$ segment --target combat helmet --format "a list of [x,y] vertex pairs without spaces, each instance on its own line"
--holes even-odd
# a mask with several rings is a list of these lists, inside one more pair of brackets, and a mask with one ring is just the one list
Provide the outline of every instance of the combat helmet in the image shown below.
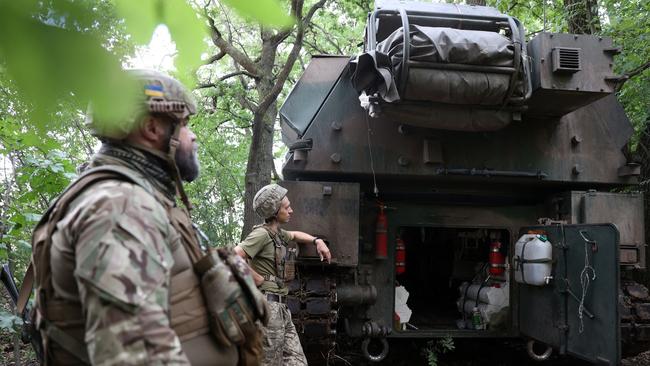
[[118,121],[107,121],[99,119],[93,114],[91,106],[86,115],[86,123],[93,135],[102,138],[107,138],[115,140],[122,140],[135,129],[142,117],[149,113],[160,113],[167,114],[175,120],[180,120],[196,113],[196,104],[188,90],[177,80],[160,72],[152,70],[131,69],[126,71],[136,82],[136,94],[131,98],[133,103],[131,116]]
[[253,202],[253,207],[256,213],[264,219],[272,217],[277,213],[281,206],[281,202],[288,192],[287,189],[276,184],[270,184],[261,188],[254,197]]
[[175,122],[173,131],[170,137],[168,151],[164,153],[145,146],[130,144],[157,156],[168,162],[171,174],[181,199],[187,208],[191,210],[192,206],[184,190],[181,177],[175,159],[175,154],[180,143],[179,139],[181,127],[180,121],[196,113],[196,104],[187,89],[178,81],[162,73],[152,70],[140,70],[133,69],[125,71],[136,81],[135,93],[131,99],[133,104],[131,108],[133,111],[130,116],[119,121],[108,121],[98,120],[90,108],[86,116],[86,123],[89,127],[93,135],[103,140],[123,140],[133,131],[137,128],[143,117],[149,113],[157,113],[167,115]]

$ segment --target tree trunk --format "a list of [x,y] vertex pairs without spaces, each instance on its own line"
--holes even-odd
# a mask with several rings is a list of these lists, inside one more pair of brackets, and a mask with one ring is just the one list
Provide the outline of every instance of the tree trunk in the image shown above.
[[597,0],[564,0],[564,4],[566,11],[566,17],[569,33],[580,34],[594,34],[599,33],[601,29],[600,22],[598,15],[598,5]]
[[475,5],[482,6],[486,6],[486,0],[466,0],[466,4],[469,5]]
[[277,113],[277,107],[275,103],[262,115],[256,114],[254,118],[252,139],[248,157],[245,180],[245,196],[244,225],[242,229],[242,240],[248,235],[254,225],[262,220],[255,212],[252,204],[254,196],[263,186],[270,183],[273,164],[273,157],[272,153],[273,141],[273,134],[275,123],[275,117]]
[[[648,238],[650,235],[650,185],[646,183],[650,180],[650,114],[647,119],[638,144],[637,151],[638,157],[641,162],[641,174],[640,178],[642,190],[644,194],[644,205],[645,221],[646,243]],[[644,271],[640,273],[640,278],[635,278],[647,286],[650,286],[650,271]],[[646,250],[646,261],[647,265],[650,265],[650,250]]]
[[[278,110],[277,99],[299,55],[302,48],[305,31],[316,11],[325,5],[326,0],[317,0],[305,14],[303,10],[304,0],[292,0],[290,13],[298,20],[294,28],[274,31],[263,26],[260,30],[262,48],[258,58],[251,58],[238,42],[233,42],[233,32],[229,32],[228,39],[224,38],[217,26],[216,13],[212,15],[205,9],[207,19],[212,31],[212,40],[221,52],[211,57],[211,63],[219,60],[225,55],[229,55],[237,65],[237,71],[221,76],[220,81],[235,76],[246,75],[254,80],[257,97],[255,102],[251,102],[245,96],[241,96],[241,106],[253,112],[252,137],[246,170],[244,194],[244,224],[242,230],[242,240],[251,230],[252,226],[261,220],[254,211],[252,203],[254,196],[259,189],[270,182],[273,170],[273,157],[272,153],[275,121]],[[279,44],[287,45],[286,39],[293,34],[294,38],[288,54],[279,70],[275,70]],[[213,87],[218,84],[206,83],[201,87]],[[241,82],[247,90],[247,82],[242,79]]]

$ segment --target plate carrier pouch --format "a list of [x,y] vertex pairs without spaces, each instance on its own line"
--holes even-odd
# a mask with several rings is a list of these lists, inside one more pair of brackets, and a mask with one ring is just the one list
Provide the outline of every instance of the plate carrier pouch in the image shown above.
[[[51,238],[57,224],[67,211],[67,206],[87,188],[98,182],[106,180],[116,180],[129,182],[137,185],[154,196],[166,209],[171,223],[183,238],[182,242],[196,270],[197,262],[213,256],[213,250],[204,256],[198,244],[198,239],[186,212],[161,195],[157,197],[155,191],[127,168],[111,165],[89,169],[65,189],[44,214],[36,227],[32,236],[33,255],[22,284],[16,310],[22,313],[26,307],[35,281],[37,285],[31,323],[42,336],[42,354],[37,353],[41,362],[48,365],[52,357],[50,344],[54,342],[61,351],[55,356],[66,364],[90,364],[84,339],[84,322],[81,304],[55,299],[50,264],[50,256]],[[201,291],[210,314],[219,313],[227,313],[237,327],[242,321],[245,329],[250,328],[249,324],[259,320],[265,325],[268,321],[268,314],[263,296],[255,286],[249,270],[229,265],[220,270],[231,274],[222,278],[228,279],[234,277],[237,285],[224,281],[229,286],[221,286],[212,282],[207,290],[204,283],[209,282],[201,278]],[[239,347],[239,366],[257,365],[261,356],[261,334],[257,331],[246,335],[245,342],[236,343]],[[234,296],[239,307],[252,314],[252,319],[243,319],[229,309],[211,309],[206,294],[206,289],[211,297],[232,295],[237,292]],[[180,337],[186,340],[203,333],[201,329],[213,325],[211,320],[209,325],[198,321],[189,329],[186,324],[180,325],[182,329],[173,329]],[[172,314],[179,311],[188,301],[199,304],[203,302],[191,298],[170,304]],[[230,346],[230,342],[218,343],[222,346]],[[70,317],[69,314],[79,314],[79,318]],[[183,279],[177,279],[173,276],[170,282]],[[238,287],[239,291],[233,290],[234,285]],[[34,263],[40,263],[37,268]],[[174,288],[184,288],[180,285]]]
[[201,277],[201,284],[209,313],[211,331],[219,343],[225,346],[235,345],[239,346],[240,356],[239,365],[260,365],[262,356],[262,331],[257,320],[264,326],[268,325],[269,315],[269,309],[263,295],[255,285],[250,268],[242,258],[229,248],[210,249],[207,254],[198,260],[194,266],[195,270]]
[[265,229],[271,239],[275,249],[274,254],[275,264],[277,277],[269,276],[269,278],[265,278],[266,281],[276,282],[279,287],[284,287],[285,284],[294,280],[296,272],[295,267],[295,263],[297,255],[297,248],[290,248],[287,243],[279,233],[274,233],[269,227],[264,224],[255,227],[254,229],[260,228],[260,227]]

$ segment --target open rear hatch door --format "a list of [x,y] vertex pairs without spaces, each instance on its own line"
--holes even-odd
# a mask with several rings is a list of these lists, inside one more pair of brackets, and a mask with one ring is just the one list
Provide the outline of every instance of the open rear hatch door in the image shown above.
[[598,365],[619,365],[621,354],[619,314],[618,309],[619,275],[619,232],[613,224],[563,225],[529,227],[523,228],[521,234],[534,233],[544,235],[552,245],[552,278],[547,285],[536,286],[518,283],[518,317],[520,334],[550,346],[557,350],[562,354],[569,354]]

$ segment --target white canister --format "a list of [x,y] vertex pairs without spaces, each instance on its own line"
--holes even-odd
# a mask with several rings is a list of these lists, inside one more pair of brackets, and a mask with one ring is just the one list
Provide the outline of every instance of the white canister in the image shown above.
[[515,282],[531,285],[542,286],[547,284],[551,277],[552,263],[552,245],[545,236],[536,234],[525,234],[516,242],[514,256],[515,278]]

